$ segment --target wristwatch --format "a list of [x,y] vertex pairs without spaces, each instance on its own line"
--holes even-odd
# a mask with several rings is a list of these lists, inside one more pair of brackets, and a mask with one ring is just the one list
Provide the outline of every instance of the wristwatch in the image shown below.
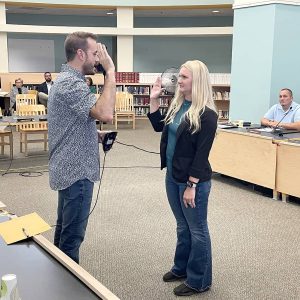
[[189,180],[188,180],[186,184],[187,184],[187,186],[191,188],[195,188],[197,185],[197,184]]

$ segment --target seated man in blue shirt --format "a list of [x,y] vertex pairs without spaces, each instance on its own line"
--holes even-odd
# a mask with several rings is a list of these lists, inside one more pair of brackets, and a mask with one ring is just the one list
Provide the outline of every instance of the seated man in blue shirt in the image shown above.
[[293,94],[291,90],[287,88],[285,88],[280,91],[279,98],[279,104],[276,104],[271,107],[261,120],[261,124],[265,126],[273,127],[273,128],[278,126],[285,129],[300,130],[300,105],[293,101]]

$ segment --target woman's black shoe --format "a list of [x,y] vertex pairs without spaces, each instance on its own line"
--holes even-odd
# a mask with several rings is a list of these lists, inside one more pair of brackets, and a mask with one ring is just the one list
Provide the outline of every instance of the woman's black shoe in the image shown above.
[[178,276],[169,271],[169,273],[168,271],[165,275],[164,273],[163,280],[165,282],[170,282],[177,281],[183,279],[187,278],[186,277],[186,275],[180,276]]
[[195,289],[189,287],[185,284],[184,283],[178,286],[174,289],[174,294],[177,296],[190,296],[198,293],[202,293],[208,291],[209,289],[209,287],[203,290],[199,291]]

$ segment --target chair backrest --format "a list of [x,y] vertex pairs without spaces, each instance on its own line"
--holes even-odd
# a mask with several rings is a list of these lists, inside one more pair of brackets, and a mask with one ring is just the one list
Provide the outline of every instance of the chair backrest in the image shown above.
[[17,115],[19,111],[19,107],[22,105],[36,105],[37,103],[37,95],[31,94],[17,94],[16,97],[16,107]]
[[28,94],[38,95],[38,91],[36,90],[28,90]]
[[21,103],[29,104],[32,105],[36,105],[36,94],[17,94],[16,97],[16,102],[20,104]]
[[27,122],[18,124],[19,130],[22,131],[43,131],[48,130],[48,122],[44,121],[40,122]]
[[19,108],[18,115],[23,116],[28,116],[41,115],[45,115],[46,113],[45,106],[43,105],[20,105]]
[[133,96],[133,95],[127,92],[117,92],[116,95],[115,111],[118,112],[130,112],[134,111]]

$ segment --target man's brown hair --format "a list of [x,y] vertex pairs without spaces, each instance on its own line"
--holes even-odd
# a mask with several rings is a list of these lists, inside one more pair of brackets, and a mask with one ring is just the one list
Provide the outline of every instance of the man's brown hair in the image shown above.
[[287,88],[282,88],[281,91],[285,91],[284,90],[288,91],[291,97],[293,97],[293,93],[291,89]]
[[92,33],[86,32],[75,32],[70,34],[69,34],[66,39],[64,44],[66,57],[68,62],[73,60],[75,56],[78,49],[82,49],[85,53],[88,47],[87,43],[87,39],[90,38],[96,41],[97,39],[96,35]]

